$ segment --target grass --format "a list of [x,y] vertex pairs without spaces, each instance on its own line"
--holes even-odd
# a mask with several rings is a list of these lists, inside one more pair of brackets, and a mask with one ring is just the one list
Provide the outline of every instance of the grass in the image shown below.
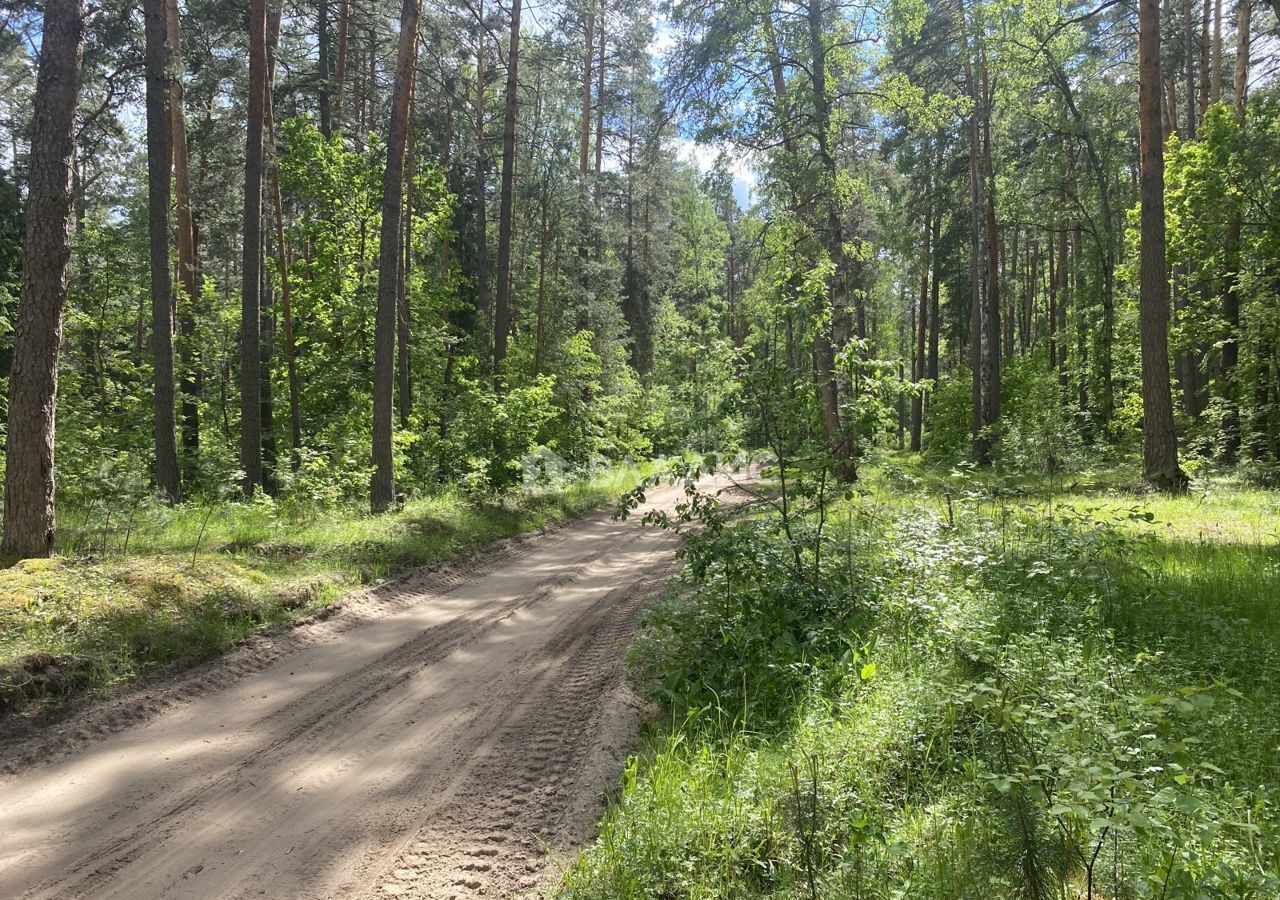
[[800,534],[804,571],[793,571],[785,538],[772,520],[758,516],[703,544],[668,598],[653,609],[632,653],[636,675],[666,711],[629,767],[597,839],[566,872],[558,892],[565,898],[951,898],[969,900],[1120,898],[1273,898],[1280,895],[1280,549],[1276,534],[1280,497],[1225,479],[1204,479],[1189,496],[1140,496],[1114,474],[1059,480],[999,479],[933,470],[895,457],[868,478],[860,494],[829,509],[822,563],[814,559],[815,531]]
[[353,588],[412,566],[429,564],[492,541],[570,519],[619,496],[637,482],[647,470],[621,466],[592,478],[479,506],[451,493],[411,500],[399,511],[375,517],[360,509],[319,509],[264,500],[213,506],[141,504],[110,519],[91,510],[64,510],[57,557],[21,561],[0,570],[0,712],[37,715],[70,699],[135,679],[165,664],[215,655],[249,634],[320,610]]

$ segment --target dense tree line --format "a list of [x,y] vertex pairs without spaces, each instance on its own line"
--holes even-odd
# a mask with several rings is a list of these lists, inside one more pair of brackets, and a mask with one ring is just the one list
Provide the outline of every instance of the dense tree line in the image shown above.
[[1234,466],[1263,481],[1280,478],[1280,321],[1277,317],[1280,111],[1270,48],[1276,10],[1250,1],[1110,2],[676,0],[665,6],[574,0],[555,4],[252,0],[234,9],[204,1],[6,3],[0,43],[4,172],[0,172],[0,372],[7,381],[5,550],[20,555],[50,552],[55,492],[72,501],[152,489],[167,499],[281,494],[329,504],[366,496],[377,512],[406,492],[448,485],[483,494],[597,460],[663,452],[764,447],[851,480],[876,442],[985,463],[1062,468],[1086,452],[1144,448],[1143,477],[1160,488],[1181,489],[1189,463]]

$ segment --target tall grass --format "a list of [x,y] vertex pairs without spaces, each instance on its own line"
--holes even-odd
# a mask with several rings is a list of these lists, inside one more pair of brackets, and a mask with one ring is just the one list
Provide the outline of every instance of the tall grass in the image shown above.
[[844,507],[830,510],[825,562],[807,585],[774,561],[787,559],[783,534],[760,520],[744,524],[652,610],[634,655],[638,678],[664,703],[666,715],[634,760],[595,841],[566,872],[559,893],[568,898],[1031,898],[1272,898],[1280,895],[1280,622],[1280,568],[1269,515],[1275,496],[1234,486],[1206,495],[1167,499],[1087,489],[1064,495],[976,483],[964,473],[908,482],[900,473],[885,476]]

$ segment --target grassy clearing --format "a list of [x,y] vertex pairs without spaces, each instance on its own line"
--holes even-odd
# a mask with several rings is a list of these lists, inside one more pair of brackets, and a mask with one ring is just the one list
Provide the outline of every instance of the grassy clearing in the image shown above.
[[414,565],[425,565],[491,541],[571,518],[613,499],[636,483],[645,470],[622,466],[589,479],[479,507],[452,493],[410,501],[396,513],[373,517],[361,509],[316,509],[270,502],[230,503],[213,507],[144,505],[109,522],[83,510],[64,511],[59,556],[48,560],[25,560],[0,570],[0,713],[21,711],[32,716],[69,698],[131,680],[166,663],[214,655],[248,634],[320,610],[352,588]]
[[1216,480],[1183,498],[1143,497],[1101,479],[1091,484],[982,483],[967,473],[934,473],[893,460],[854,499],[833,505],[821,538],[812,517],[787,540],[773,518],[757,517],[691,546],[690,564],[667,599],[653,609],[633,653],[637,675],[668,712],[634,761],[596,841],[566,873],[560,892],[568,898],[1027,898],[1274,898],[1280,894],[1280,547],[1276,537],[1277,496]]

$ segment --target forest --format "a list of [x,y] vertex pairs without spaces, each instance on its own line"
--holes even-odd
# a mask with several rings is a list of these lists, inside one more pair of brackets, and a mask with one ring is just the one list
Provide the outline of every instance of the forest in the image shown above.
[[[1272,898],[1280,896],[1280,54],[1280,4],[1271,0],[200,0],[0,0],[0,456],[5,472],[0,572],[0,734],[0,759],[93,704],[342,610],[349,597],[539,531],[576,535],[600,508],[679,557],[652,597],[618,614],[626,639],[603,654],[647,710],[585,834],[566,838],[536,885],[478,884],[475,895],[573,898]],[[0,840],[0,895],[35,888],[12,851]],[[402,875],[391,895],[448,896]],[[618,587],[658,570],[653,560],[618,571]],[[329,896],[303,881],[279,896]]]

